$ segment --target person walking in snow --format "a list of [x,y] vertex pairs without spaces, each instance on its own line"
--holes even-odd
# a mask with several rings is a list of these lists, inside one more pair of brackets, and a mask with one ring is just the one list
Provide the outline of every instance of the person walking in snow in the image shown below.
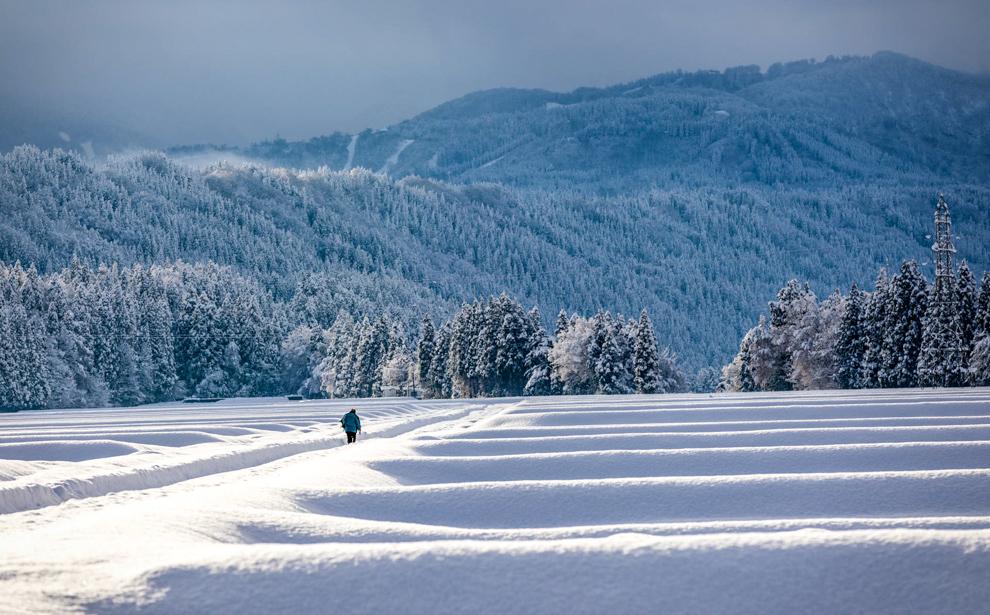
[[339,420],[347,436],[347,442],[348,444],[356,442],[356,436],[361,430],[361,423],[355,409],[352,409]]

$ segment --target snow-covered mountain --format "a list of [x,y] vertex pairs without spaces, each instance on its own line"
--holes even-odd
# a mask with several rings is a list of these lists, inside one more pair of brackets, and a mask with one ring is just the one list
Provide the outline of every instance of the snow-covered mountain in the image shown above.
[[[764,73],[750,66],[718,72],[665,74],[609,88],[584,88],[568,93],[506,89],[473,93],[384,130],[330,135],[303,142],[270,141],[245,148],[188,147],[97,165],[73,154],[22,149],[0,158],[0,259],[57,271],[77,256],[91,262],[148,263],[210,260],[234,266],[287,301],[312,273],[310,287],[330,286],[352,306],[394,308],[412,324],[424,313],[447,316],[464,299],[505,290],[551,317],[561,308],[587,313],[607,309],[633,315],[648,307],[662,343],[672,346],[689,368],[724,364],[771,295],[792,276],[807,280],[820,297],[853,281],[868,289],[877,269],[915,257],[930,278],[931,206],[940,190],[950,199],[960,258],[967,258],[978,278],[990,259],[990,79],[948,70],[888,52],[871,57],[773,65]],[[209,167],[217,159],[260,164]]]
[[367,131],[354,136],[331,135],[302,142],[269,141],[244,149],[244,153],[280,166],[344,168],[346,161],[372,169],[387,168],[394,177],[412,174],[465,182],[492,181],[530,187],[585,187],[593,191],[625,192],[663,185],[752,182],[809,186],[892,177],[947,177],[983,181],[990,176],[990,78],[949,70],[887,51],[870,57],[831,58],[823,62],[803,61],[773,65],[764,73],[754,66],[690,73],[669,73],[607,88],[582,88],[566,94],[541,90],[498,89],[473,93],[383,130]]

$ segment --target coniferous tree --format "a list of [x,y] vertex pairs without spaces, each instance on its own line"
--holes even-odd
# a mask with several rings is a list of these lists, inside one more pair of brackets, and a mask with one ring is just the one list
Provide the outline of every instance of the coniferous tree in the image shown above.
[[965,260],[960,263],[958,274],[957,290],[958,296],[958,319],[960,326],[961,359],[964,366],[968,365],[971,350],[974,342],[977,295],[976,281],[968,265]]
[[984,272],[981,281],[980,290],[973,319],[973,343],[967,367],[967,383],[976,386],[990,386],[990,272]]
[[550,342],[543,328],[539,309],[534,307],[528,314],[528,320],[529,330],[528,334],[529,344],[527,359],[526,384],[524,390],[525,395],[550,395],[556,392],[556,384],[552,377],[552,373],[549,362]]
[[608,380],[611,376],[612,364],[615,358],[611,356],[603,358],[611,331],[614,325],[612,315],[606,311],[598,311],[591,320],[593,333],[589,341],[588,358],[592,372],[595,378],[595,389],[600,392],[612,386]]
[[503,295],[492,304],[499,306],[495,318],[500,321],[495,334],[494,346],[495,350],[494,365],[494,372],[497,385],[487,392],[494,395],[522,395],[527,381],[527,361],[530,351],[530,323],[524,310],[519,303]]
[[758,334],[758,329],[764,327],[764,319],[761,315],[758,325],[747,331],[741,339],[739,350],[731,362],[723,367],[718,388],[719,391],[740,392],[748,392],[757,390],[756,384],[751,371],[752,351],[754,344],[754,339]]
[[968,383],[974,386],[990,386],[990,335],[985,334],[978,338],[972,350],[967,372],[967,379]]
[[46,345],[42,330],[36,320],[31,318],[18,297],[7,297],[0,305],[0,315],[2,319],[0,326],[0,350],[2,374],[0,378],[0,407],[7,409],[24,409],[45,407],[51,396],[50,382],[46,354]]
[[476,302],[472,304],[465,304],[454,316],[451,323],[448,366],[452,387],[452,394],[456,397],[473,397],[476,393],[476,375],[479,371],[476,365],[475,344],[481,316],[481,305]]
[[890,280],[885,269],[881,269],[877,277],[874,290],[869,296],[864,315],[864,329],[866,336],[866,347],[859,380],[859,388],[875,388],[881,386],[881,379],[886,377],[884,370],[887,360],[884,354],[887,333],[890,329],[889,323],[892,312],[892,297],[893,293]]
[[452,394],[452,383],[448,364],[451,345],[451,328],[445,324],[436,331],[434,350],[434,356],[428,376],[430,387],[441,398],[450,398]]
[[864,294],[853,284],[846,302],[846,309],[839,328],[835,351],[837,368],[836,375],[837,386],[842,389],[848,389],[859,388],[861,383],[860,378],[867,342],[867,334],[865,326],[865,301]]
[[658,345],[652,322],[646,309],[641,312],[637,328],[633,354],[635,392],[643,394],[650,394],[659,392],[660,384],[660,373]]
[[420,338],[416,348],[416,375],[420,390],[425,397],[437,397],[438,393],[433,387],[429,376],[434,358],[435,346],[435,330],[432,321],[429,317],[424,317],[421,326]]
[[893,387],[914,387],[917,382],[917,366],[922,334],[922,323],[928,304],[928,285],[914,261],[906,261],[893,281],[893,312],[890,319],[890,329],[886,332],[885,339],[889,341],[891,347],[889,365],[884,374],[883,385]]
[[595,365],[595,373],[598,386],[598,392],[604,394],[616,394],[628,392],[625,377],[628,373],[623,358],[620,339],[621,334],[614,324],[604,331],[604,339],[599,350],[599,355]]
[[990,335],[990,271],[983,273],[981,281],[979,294],[973,319],[973,332],[974,338],[984,335]]
[[565,310],[561,309],[558,313],[556,321],[554,335],[555,337],[559,336],[566,331],[570,323],[570,319],[567,314]]

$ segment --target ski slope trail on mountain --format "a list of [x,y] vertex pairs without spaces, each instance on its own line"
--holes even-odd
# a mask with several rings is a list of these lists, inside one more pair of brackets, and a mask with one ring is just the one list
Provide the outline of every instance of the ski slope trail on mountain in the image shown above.
[[[990,596],[990,389],[970,389],[421,401],[391,399],[328,401],[233,400],[214,405],[32,412],[0,417],[0,612],[301,613],[603,613],[982,612]],[[344,446],[337,419],[356,405],[368,432],[356,446]]]

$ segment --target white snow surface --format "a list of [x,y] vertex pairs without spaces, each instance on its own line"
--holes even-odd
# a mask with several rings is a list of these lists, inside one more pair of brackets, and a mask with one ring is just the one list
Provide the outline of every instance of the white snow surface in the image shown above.
[[384,174],[388,174],[391,170],[398,162],[400,156],[405,149],[416,141],[412,139],[403,139],[398,144],[395,151],[389,156],[380,170],[379,173]]
[[[0,416],[0,612],[195,613],[829,613],[985,613],[990,594],[990,389],[932,390],[420,401],[397,399],[325,401],[235,400],[199,405],[164,404],[138,408],[25,412]],[[359,444],[345,447],[337,420],[355,405],[366,427]]]
[[353,168],[353,163],[356,151],[356,147],[360,134],[353,134],[347,146],[347,159],[343,168],[344,172]]

